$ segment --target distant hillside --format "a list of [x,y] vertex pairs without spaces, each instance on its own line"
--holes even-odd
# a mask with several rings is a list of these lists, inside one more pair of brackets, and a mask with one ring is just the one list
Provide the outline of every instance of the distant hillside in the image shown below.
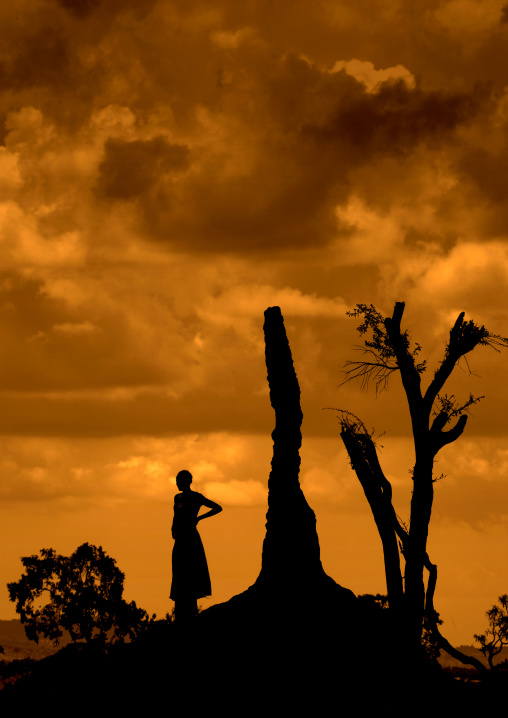
[[[480,650],[472,646],[462,646],[457,647],[461,652],[468,656],[473,656],[486,666],[488,666],[487,658],[480,651]],[[464,664],[442,651],[438,662],[445,668],[463,667]],[[494,665],[508,659],[508,647],[504,647],[501,652],[494,660]]]
[[38,644],[26,638],[24,627],[19,620],[14,619],[12,620],[0,620],[0,644],[4,649],[4,653],[0,655],[0,660],[20,660],[26,658],[41,659],[58,651],[61,647],[69,642],[69,639],[62,639],[59,646],[55,647],[52,641],[42,638],[40,639]]

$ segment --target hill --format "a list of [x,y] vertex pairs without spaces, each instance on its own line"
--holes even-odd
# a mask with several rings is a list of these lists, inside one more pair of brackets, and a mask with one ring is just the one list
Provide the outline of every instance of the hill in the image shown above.
[[272,714],[276,713],[326,715],[331,704],[338,708],[354,704],[357,715],[406,716],[415,704],[414,696],[423,690],[436,718],[457,714],[472,715],[504,704],[506,693],[506,674],[473,681],[459,679],[429,666],[424,673],[410,674],[401,670],[401,661],[374,650],[356,655],[353,646],[331,627],[332,640],[318,620],[304,621],[291,632],[281,629],[276,616],[268,625],[253,615],[230,625],[212,613],[208,620],[202,616],[184,627],[162,621],[155,622],[136,642],[107,646],[71,644],[39,661],[14,661],[5,664],[5,687],[0,692],[0,713],[29,715],[42,705],[51,705],[53,716],[67,715],[78,695],[82,712],[93,711],[95,715],[126,714],[154,714],[164,708],[198,715],[214,706],[225,716]]
[[61,648],[69,643],[69,638],[62,638],[59,646],[54,646],[52,641],[41,637],[38,644],[30,640],[26,637],[24,628],[20,621],[16,619],[10,620],[0,620],[0,644],[4,649],[4,653],[0,654],[0,658],[7,661],[17,660],[21,660],[29,658],[39,660],[55,653]]
[[[462,645],[457,647],[461,652],[468,656],[472,656],[478,659],[483,664],[488,668],[488,663],[487,659],[478,648],[471,646],[466,646]],[[438,661],[445,668],[456,668],[463,667],[463,664],[458,660],[449,655],[443,651],[442,651]],[[508,647],[505,647],[494,660],[494,666],[505,660],[508,660]]]
[[[7,661],[18,660],[23,660],[28,658],[38,660],[54,654],[70,642],[68,638],[63,638],[58,646],[54,646],[51,640],[41,638],[38,644],[27,639],[23,626],[19,620],[13,619],[11,620],[0,620],[0,644],[4,649],[4,653],[0,658]],[[443,668],[459,668],[464,666],[461,662],[442,651],[439,662]],[[487,661],[484,655],[475,646],[457,646],[466,655],[475,657],[487,666]],[[508,659],[508,646],[502,650],[496,660],[496,664]]]

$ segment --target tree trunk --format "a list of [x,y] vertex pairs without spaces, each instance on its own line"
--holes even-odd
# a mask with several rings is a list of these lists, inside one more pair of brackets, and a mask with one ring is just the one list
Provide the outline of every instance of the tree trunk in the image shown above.
[[403,582],[401,572],[399,550],[397,540],[396,527],[398,523],[392,504],[392,489],[391,485],[384,475],[379,463],[374,445],[371,437],[365,433],[359,433],[357,429],[343,422],[341,433],[341,437],[350,459],[351,465],[361,484],[372,512],[382,543],[384,559],[386,583],[389,602],[389,611],[399,620],[403,610],[404,600]]
[[422,652],[421,645],[421,639],[425,605],[424,565],[427,551],[428,530],[431,516],[433,500],[433,485],[432,481],[433,457],[425,456],[416,460],[413,476],[413,493],[411,503],[409,538],[407,544],[405,574],[405,636],[409,652],[417,657]]

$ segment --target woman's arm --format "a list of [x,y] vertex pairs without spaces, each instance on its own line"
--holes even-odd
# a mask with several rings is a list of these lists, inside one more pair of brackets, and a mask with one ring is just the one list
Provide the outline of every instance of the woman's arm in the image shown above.
[[207,518],[217,514],[222,511],[222,507],[218,504],[210,500],[203,496],[201,496],[202,505],[207,507],[211,510],[199,516],[197,516],[196,523],[205,518]]
[[178,493],[174,498],[174,512],[172,525],[171,530],[172,538],[175,539],[175,526],[176,512],[177,498],[179,495]]

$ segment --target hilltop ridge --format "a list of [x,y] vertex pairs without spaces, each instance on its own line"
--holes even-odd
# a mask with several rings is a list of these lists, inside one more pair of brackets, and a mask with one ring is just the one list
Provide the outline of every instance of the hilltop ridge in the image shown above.
[[[69,643],[69,638],[63,638],[58,646],[54,646],[50,639],[40,638],[38,645],[27,638],[22,624],[18,619],[4,620],[0,619],[0,644],[4,649],[4,654],[0,654],[0,659],[8,661],[25,659],[30,658],[39,660],[55,653]],[[487,666],[487,661],[479,649],[471,645],[459,645],[458,649],[468,656],[474,656]],[[444,652],[442,652],[438,662],[445,668],[464,667],[461,663]],[[497,659],[496,664],[508,658],[508,647],[502,650]]]

